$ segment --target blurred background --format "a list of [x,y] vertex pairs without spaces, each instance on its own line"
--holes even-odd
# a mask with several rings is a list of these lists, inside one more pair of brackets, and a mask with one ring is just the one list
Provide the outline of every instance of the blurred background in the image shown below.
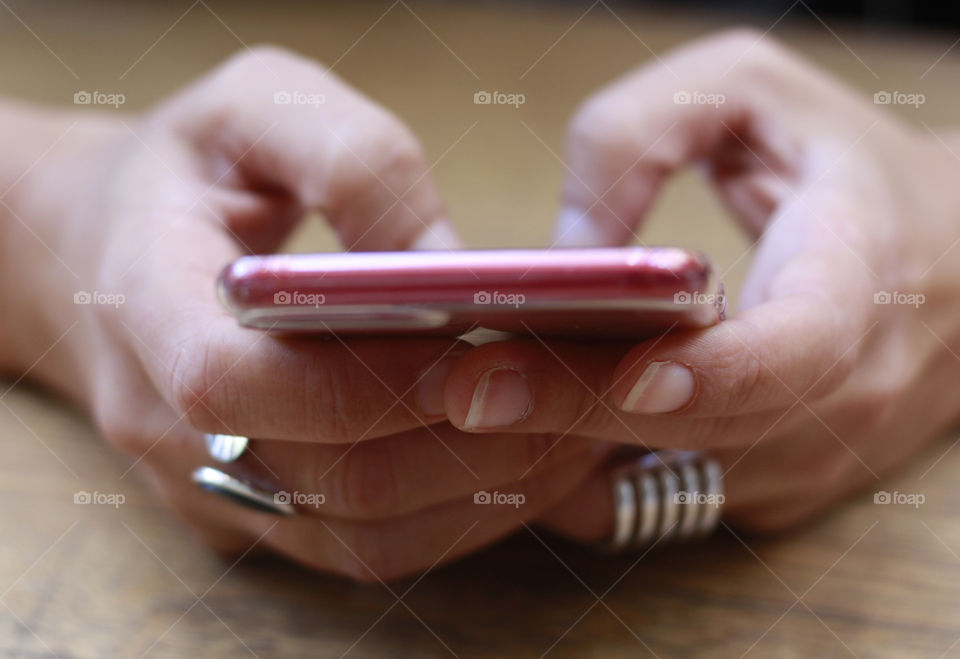
[[[128,464],[103,446],[88,420],[22,383],[6,394],[0,413],[0,530],[0,656],[400,656],[743,656],[945,656],[957,652],[960,614],[960,538],[955,481],[960,453],[938,444],[886,488],[928,492],[922,527],[914,510],[889,506],[879,510],[865,494],[794,537],[768,540],[719,537],[704,548],[679,548],[644,558],[604,558],[554,539],[522,534],[492,550],[392,588],[360,587],[273,561],[248,558],[234,567],[199,545],[132,477],[121,478]],[[906,0],[672,2],[423,2],[419,1],[315,2],[222,0],[106,1],[0,0],[0,93],[77,112],[75,93],[123,94],[123,106],[97,110],[134,116],[248,45],[272,41],[324,62],[343,78],[400,116],[423,141],[452,220],[472,247],[547,245],[562,183],[565,126],[579,103],[604,83],[685,41],[734,25],[748,25],[781,40],[870,97],[883,90],[924,94],[924,105],[890,107],[921,130],[959,122],[960,34],[957,3]],[[643,241],[701,248],[714,260],[734,295],[750,261],[750,247],[694,171],[672,180],[641,235]],[[294,250],[335,249],[331,236],[317,221],[300,230],[289,247]],[[76,490],[124,493],[127,503],[118,510],[72,504]],[[524,94],[520,107],[474,104],[474,95],[482,91]]]
[[629,3],[617,2],[620,6],[652,4],[673,8],[684,7],[690,10],[705,10],[746,21],[774,19],[795,8],[802,10],[790,18],[791,22],[802,21],[816,21],[818,17],[843,20],[866,25],[886,25],[893,29],[901,29],[911,26],[920,26],[946,29],[960,23],[960,8],[954,3],[931,0],[810,0],[803,2],[796,0],[729,0],[720,4],[688,0],[660,1],[650,3],[633,2]]

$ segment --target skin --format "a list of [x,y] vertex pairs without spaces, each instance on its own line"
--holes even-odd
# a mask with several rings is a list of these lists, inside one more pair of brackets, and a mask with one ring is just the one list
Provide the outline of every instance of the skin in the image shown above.
[[[741,529],[774,531],[796,526],[859,488],[879,486],[879,479],[959,420],[954,392],[960,380],[960,318],[955,311],[960,262],[949,249],[960,237],[959,165],[956,135],[936,136],[908,125],[764,37],[739,30],[695,42],[621,78],[586,101],[573,120],[568,143],[569,176],[563,192],[568,209],[558,231],[561,243],[620,244],[632,238],[665,179],[686,164],[698,163],[748,235],[758,242],[739,308],[722,324],[704,330],[682,331],[636,345],[588,346],[526,339],[482,346],[465,355],[448,378],[445,402],[451,423],[472,432],[568,432],[631,445],[706,450],[725,466],[726,518]],[[546,517],[559,531],[586,541],[610,533],[611,493],[606,480],[598,475]],[[474,391],[483,374],[499,366],[523,376],[508,398],[489,392],[493,425],[468,423]],[[654,380],[639,402],[630,392],[651,363],[684,366],[688,386]],[[719,105],[673,103],[677,88],[724,95]],[[883,291],[923,295],[924,304],[876,304],[874,295]],[[510,420],[507,410],[527,410]]]
[[[528,523],[541,523],[578,540],[596,541],[611,533],[611,495],[603,463],[617,445],[701,449],[725,465],[728,519],[741,527],[769,531],[796,524],[884,474],[957,419],[952,399],[960,371],[944,345],[960,352],[960,319],[950,312],[960,281],[957,259],[939,257],[960,235],[959,162],[932,135],[919,133],[760,36],[737,31],[693,43],[629,74],[586,101],[571,124],[560,243],[617,244],[630,240],[664,179],[689,162],[704,162],[717,190],[759,245],[739,310],[715,329],[680,332],[646,343],[589,345],[525,339],[473,346],[451,339],[279,339],[240,328],[216,301],[213,283],[221,267],[244,253],[275,251],[306,210],[320,210],[349,249],[458,248],[421,148],[404,125],[317,64],[271,47],[239,55],[141,117],[60,113],[8,103],[0,108],[5,156],[1,165],[0,305],[13,311],[0,324],[0,366],[56,389],[90,412],[110,445],[128,455],[154,491],[216,549],[236,553],[256,544],[317,569],[371,582],[412,574],[490,544]],[[280,521],[197,491],[188,475],[207,459],[201,433],[221,432],[257,438],[240,469],[257,482],[327,496],[324,505]],[[320,106],[274,104],[272,95],[283,89],[310,90],[326,97]],[[724,93],[723,105],[676,105],[678,88]],[[877,290],[924,293],[921,307],[873,304]],[[480,490],[524,494],[521,507],[473,504]],[[78,290],[124,295],[119,306],[73,304]],[[669,368],[640,396],[634,386],[650,362],[682,365]],[[484,375],[499,366],[513,375],[483,381],[487,405],[470,413]]]
[[[214,548],[233,554],[255,547],[278,552],[308,566],[368,582],[399,577],[485,546],[529,523],[570,494],[600,464],[610,449],[584,437],[555,446],[558,434],[538,433],[522,438],[492,434],[482,443],[445,422],[442,386],[448,371],[469,346],[454,338],[280,339],[240,328],[217,301],[213,283],[223,266],[245,253],[275,251],[306,211],[321,211],[347,248],[366,251],[460,247],[417,141],[403,124],[316,63],[275,48],[262,47],[235,57],[142,117],[64,113],[9,103],[2,107],[2,141],[11,157],[0,165],[3,200],[0,304],[7,309],[0,331],[0,363],[6,372],[44,383],[89,411],[109,444],[127,455],[152,488]],[[325,496],[325,504],[291,520],[253,512],[199,490],[189,479],[194,468],[211,462],[202,444],[203,431],[245,435],[257,440],[237,469],[262,486]],[[524,506],[475,505],[474,493],[497,490],[525,496]],[[326,97],[320,106],[274,103],[277,90],[308,90]],[[74,304],[74,295],[82,291],[123,296],[123,304]]]

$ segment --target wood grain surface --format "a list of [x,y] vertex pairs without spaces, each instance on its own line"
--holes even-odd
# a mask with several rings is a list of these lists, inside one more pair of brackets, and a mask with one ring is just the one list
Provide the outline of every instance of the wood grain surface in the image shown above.
[[[0,382],[0,654],[6,656],[113,657],[516,656],[659,657],[784,656],[938,657],[960,655],[960,453],[950,436],[932,446],[882,489],[925,494],[922,507],[874,505],[871,491],[853,498],[827,517],[785,538],[763,539],[722,533],[704,546],[671,549],[638,557],[606,558],[537,531],[525,531],[497,547],[415,579],[385,586],[359,586],[270,559],[223,560],[211,553],[152,498],[123,460],[105,447],[88,419],[25,382]],[[7,0],[0,9],[0,87],[1,93],[69,107],[76,90],[122,91],[128,112],[147,107],[246,44],[274,41],[336,66],[336,72],[407,120],[425,145],[454,221],[471,246],[543,245],[557,206],[565,123],[578,102],[595,87],[678,43],[725,26],[721,15],[610,10],[605,5],[449,3],[33,2]],[[958,119],[960,48],[941,58],[957,36],[874,33],[812,19],[801,4],[772,33],[869,94],[880,89],[918,91],[937,101],[902,111],[933,126]],[[695,175],[683,175],[670,185],[643,237],[650,243],[678,243],[708,251],[735,292],[749,262],[748,246]],[[527,102],[519,108],[473,105],[473,94],[481,90],[524,93]],[[330,247],[330,235],[314,223],[297,235],[293,250]],[[76,491],[124,494],[120,507],[73,504]]]

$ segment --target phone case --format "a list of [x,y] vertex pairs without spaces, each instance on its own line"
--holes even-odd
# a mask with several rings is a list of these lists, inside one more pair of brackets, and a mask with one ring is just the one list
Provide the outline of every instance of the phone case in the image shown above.
[[675,327],[706,327],[721,320],[725,309],[723,290],[706,258],[700,253],[672,247],[630,247],[626,248],[339,253],[249,256],[238,259],[223,271],[218,284],[220,300],[243,326],[276,332],[364,334],[462,334],[476,327],[528,334],[580,336],[614,336],[635,338],[659,333]]

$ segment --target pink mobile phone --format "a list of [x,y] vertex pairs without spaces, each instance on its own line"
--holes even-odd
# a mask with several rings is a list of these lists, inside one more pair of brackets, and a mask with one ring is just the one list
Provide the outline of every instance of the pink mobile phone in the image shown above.
[[671,247],[629,247],[623,248],[340,253],[245,256],[227,266],[219,280],[219,298],[243,326],[277,332],[359,334],[461,334],[478,327],[519,333],[584,337],[644,337],[678,327],[706,327],[722,319],[724,312],[724,294],[706,258],[698,253]]

